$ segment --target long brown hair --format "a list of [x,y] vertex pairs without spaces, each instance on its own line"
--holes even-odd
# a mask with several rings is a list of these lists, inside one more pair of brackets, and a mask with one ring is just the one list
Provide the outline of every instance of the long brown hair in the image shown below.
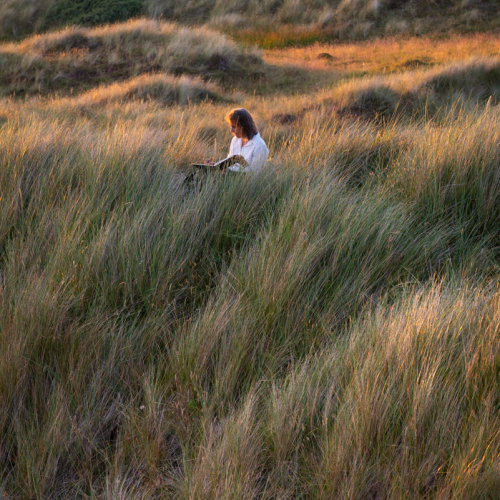
[[233,123],[237,126],[241,127],[244,133],[250,141],[254,136],[258,134],[258,130],[256,125],[250,113],[246,109],[242,108],[236,108],[229,112],[225,118],[228,123]]

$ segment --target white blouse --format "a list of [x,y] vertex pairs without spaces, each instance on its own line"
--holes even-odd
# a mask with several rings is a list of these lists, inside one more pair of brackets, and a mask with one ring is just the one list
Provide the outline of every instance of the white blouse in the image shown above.
[[258,133],[242,147],[242,139],[240,138],[233,137],[230,145],[229,156],[239,155],[243,156],[248,164],[246,168],[237,163],[229,167],[230,170],[238,172],[247,172],[251,171],[256,172],[261,169],[266,162],[269,154],[269,151],[263,139],[261,138],[259,133]]

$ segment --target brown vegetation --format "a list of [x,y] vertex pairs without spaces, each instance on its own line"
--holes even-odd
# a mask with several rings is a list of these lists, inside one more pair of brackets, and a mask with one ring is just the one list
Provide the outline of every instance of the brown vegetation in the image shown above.
[[19,38],[36,32],[78,24],[93,26],[107,22],[125,21],[132,15],[178,22],[192,26],[207,23],[211,26],[230,33],[241,41],[267,48],[336,40],[359,40],[390,35],[410,35],[435,34],[482,31],[498,29],[498,5],[492,0],[450,0],[442,1],[420,0],[316,0],[312,1],[280,0],[251,0],[244,2],[237,0],[191,0],[187,3],[168,0],[99,0],[71,2],[64,0],[41,0],[34,2],[23,0],[4,0],[0,5],[0,39]]
[[45,94],[54,92],[67,93],[71,90],[87,89],[99,84],[125,79],[145,73],[168,72],[177,76],[184,74],[201,77],[205,80],[214,79],[229,85],[253,75],[260,75],[262,63],[258,55],[252,52],[243,50],[226,37],[204,28],[194,29],[183,28],[172,24],[141,20],[123,24],[94,29],[74,28],[30,38],[18,44],[5,44],[0,49],[0,65],[2,69],[0,87],[3,95]]
[[[417,40],[376,42],[371,62],[367,43],[265,52],[264,76],[228,91],[223,80],[145,70],[144,61],[182,62],[203,72],[210,55],[223,53],[236,69],[247,53],[226,38],[205,30],[188,30],[175,25],[140,21],[92,30],[74,28],[0,47],[8,71],[31,74],[32,64],[109,65],[133,61],[131,68],[58,94],[52,82],[30,98],[0,98],[0,494],[7,498],[172,499],[458,499],[495,498],[499,490],[500,452],[500,302],[498,276],[500,261],[500,121],[497,40],[492,35],[435,42]],[[192,161],[227,156],[230,136],[225,118],[228,98],[251,110],[270,151],[270,161],[257,176],[206,174],[186,183]],[[332,59],[315,57],[325,51]]]
[[105,86],[101,86],[82,94],[78,98],[67,100],[71,105],[80,108],[90,109],[112,103],[124,103],[131,100],[151,101],[163,106],[186,105],[203,101],[215,102],[228,100],[220,96],[220,90],[213,85],[206,83],[199,79],[184,76],[176,77],[160,74],[146,74],[126,81]]

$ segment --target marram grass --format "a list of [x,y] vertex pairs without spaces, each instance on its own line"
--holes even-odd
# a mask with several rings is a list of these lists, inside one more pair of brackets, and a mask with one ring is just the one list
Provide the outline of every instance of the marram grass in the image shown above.
[[[459,106],[441,107],[438,115],[390,116],[381,121],[332,113],[338,87],[306,97],[265,98],[234,95],[252,109],[271,152],[267,169],[255,176],[200,175],[186,183],[192,160],[226,156],[229,137],[224,119],[226,103],[204,102],[164,107],[153,99],[110,100],[93,107],[85,94],[59,99],[0,102],[0,491],[8,498],[182,499],[369,498],[392,499],[494,499],[500,487],[499,379],[498,203],[498,107],[475,98]],[[121,96],[124,85],[95,91]],[[290,111],[296,121],[281,123],[276,117]]]

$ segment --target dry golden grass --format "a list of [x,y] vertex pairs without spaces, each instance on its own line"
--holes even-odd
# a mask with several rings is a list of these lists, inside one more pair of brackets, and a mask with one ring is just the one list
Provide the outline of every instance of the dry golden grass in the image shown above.
[[243,50],[228,38],[206,29],[186,29],[173,24],[139,20],[116,25],[92,29],[74,28],[30,38],[18,44],[4,44],[0,46],[0,63],[3,69],[0,90],[5,94],[67,93],[69,89],[86,90],[97,85],[138,76],[145,72],[167,71],[176,75],[184,74],[201,76],[205,81],[210,79],[220,82],[227,89],[235,87],[244,90],[244,84],[262,94],[275,93],[314,92],[348,78],[357,78],[367,75],[415,74],[415,82],[419,79],[420,72],[469,59],[499,55],[500,37],[492,34],[479,34],[472,36],[456,36],[451,39],[395,38],[367,42],[268,50],[259,53]]
[[102,83],[109,83],[147,73],[164,71],[177,75],[186,74],[220,81],[228,85],[234,85],[249,77],[258,76],[262,71],[262,62],[258,53],[252,50],[244,50],[226,36],[205,28],[187,28],[173,24],[142,19],[93,29],[74,27],[43,35],[34,36],[16,44],[12,43],[0,45],[0,90],[3,95],[19,94],[26,95],[55,93],[66,94],[72,89],[85,90]]
[[[500,54],[500,36],[488,33],[461,36],[457,35],[443,39],[437,38],[433,39],[418,37],[396,39],[392,38],[387,38],[354,43],[318,44],[306,47],[295,47],[280,49],[269,49],[264,52],[264,59],[267,63],[280,66],[298,66],[302,68],[324,71],[331,69],[332,73],[381,74],[396,72],[403,72],[414,69],[437,65],[446,64],[470,58],[472,56],[478,57],[495,56]],[[331,56],[318,57],[326,53]]]
[[67,102],[78,108],[87,109],[98,107],[111,103],[122,103],[132,100],[152,101],[164,106],[185,105],[202,101],[214,102],[228,100],[222,98],[220,89],[216,85],[204,82],[199,78],[193,78],[185,76],[178,77],[162,74],[145,74],[122,82],[105,86],[101,86],[84,93],[73,99],[69,98],[62,102]]

